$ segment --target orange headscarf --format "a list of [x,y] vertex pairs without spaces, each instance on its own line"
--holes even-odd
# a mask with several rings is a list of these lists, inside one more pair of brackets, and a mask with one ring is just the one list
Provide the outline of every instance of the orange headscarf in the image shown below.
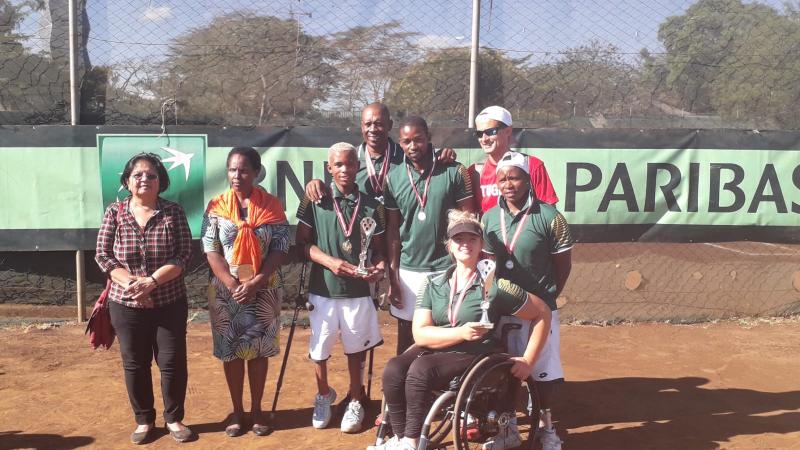
[[212,199],[209,203],[206,213],[228,219],[236,224],[238,231],[234,243],[231,263],[236,265],[253,264],[254,274],[259,272],[262,258],[260,246],[256,236],[253,230],[261,225],[286,222],[286,218],[283,206],[277,198],[271,195],[258,186],[254,186],[249,199],[247,219],[241,220],[239,209],[239,203],[235,194],[232,189]]

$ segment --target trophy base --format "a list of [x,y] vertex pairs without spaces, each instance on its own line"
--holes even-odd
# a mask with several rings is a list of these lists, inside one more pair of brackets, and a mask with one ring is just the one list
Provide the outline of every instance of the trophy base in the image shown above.
[[369,273],[369,271],[365,268],[360,268],[360,267],[356,269],[356,273],[359,275],[368,275]]
[[487,329],[493,329],[494,327],[494,323],[488,322],[489,323],[485,323],[479,322],[478,325],[479,327]]

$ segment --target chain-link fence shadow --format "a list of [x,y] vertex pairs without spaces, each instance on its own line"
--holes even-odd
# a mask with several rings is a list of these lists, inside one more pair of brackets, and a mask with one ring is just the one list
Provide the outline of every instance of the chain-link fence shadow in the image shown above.
[[[659,244],[641,243],[577,244],[573,251],[573,269],[568,283],[558,302],[564,322],[590,323],[643,322],[652,321],[682,323],[755,316],[786,316],[800,313],[800,270],[796,264],[800,255],[800,246],[744,242],[729,243]],[[67,252],[42,252],[38,253],[4,253],[0,259],[0,304],[75,305],[75,282],[71,272],[75,254]],[[195,254],[185,276],[191,309],[207,309],[209,292],[209,269],[202,255]],[[293,308],[298,294],[301,264],[285,264],[281,269],[284,308]],[[92,266],[86,293],[90,308],[102,289],[98,270]],[[41,268],[58,267],[56,271]]]

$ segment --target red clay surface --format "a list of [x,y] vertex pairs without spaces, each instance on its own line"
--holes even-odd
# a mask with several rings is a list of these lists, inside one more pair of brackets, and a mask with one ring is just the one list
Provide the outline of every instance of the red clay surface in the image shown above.
[[[611,449],[775,449],[800,448],[800,319],[787,319],[776,321],[730,322],[684,326],[658,324],[562,327],[562,347],[568,382],[563,386],[563,403],[555,413],[566,450]],[[80,325],[47,328],[15,326],[0,332],[0,449],[132,448],[127,439],[134,426],[124,387],[117,344],[109,352],[91,352]],[[147,448],[208,448],[363,449],[373,441],[374,427],[352,436],[341,433],[337,426],[315,431],[310,425],[312,399],[314,395],[313,368],[305,358],[309,331],[297,328],[275,422],[276,432],[265,438],[249,433],[237,439],[227,438],[222,432],[230,404],[220,363],[211,356],[211,339],[208,323],[192,323],[188,335],[190,379],[186,405],[186,421],[199,436],[198,441],[180,445],[161,433]],[[372,398],[379,398],[379,374],[394,348],[395,336],[392,320],[383,315],[385,345],[377,350]],[[331,362],[331,382],[341,394],[347,389],[344,358],[336,353]],[[272,358],[263,408],[270,409],[281,358]],[[374,418],[374,406],[367,417]]]

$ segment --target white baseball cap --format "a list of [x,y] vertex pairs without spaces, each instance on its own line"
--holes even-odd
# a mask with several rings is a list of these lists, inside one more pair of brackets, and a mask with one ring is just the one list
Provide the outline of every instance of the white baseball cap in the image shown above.
[[500,106],[489,106],[481,111],[476,117],[476,120],[480,118],[486,118],[494,120],[501,122],[507,126],[512,126],[512,117],[510,112],[506,109]]
[[499,172],[502,168],[509,167],[516,167],[520,169],[526,173],[529,173],[529,166],[527,158],[524,154],[518,152],[510,151],[505,153],[503,157],[498,162],[496,168],[496,172]]

